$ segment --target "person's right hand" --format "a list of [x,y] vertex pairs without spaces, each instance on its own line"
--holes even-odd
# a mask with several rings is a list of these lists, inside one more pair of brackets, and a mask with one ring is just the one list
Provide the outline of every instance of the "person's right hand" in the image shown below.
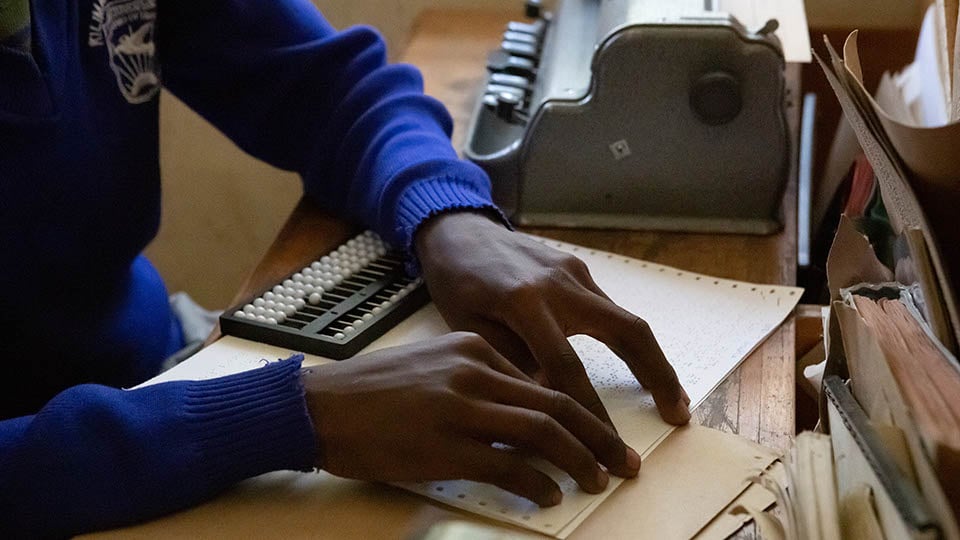
[[635,477],[641,463],[637,453],[625,445],[614,430],[565,394],[539,385],[514,366],[476,334],[456,333],[414,345],[381,350],[352,359],[307,369],[302,375],[308,409],[313,419],[318,445],[318,466],[337,476],[376,481],[424,481],[465,479],[493,484],[544,506],[557,505],[563,497],[559,486],[547,475],[531,466],[517,452],[492,446],[496,441],[544,458],[571,475],[587,493],[600,493],[610,480],[602,465],[615,475]]

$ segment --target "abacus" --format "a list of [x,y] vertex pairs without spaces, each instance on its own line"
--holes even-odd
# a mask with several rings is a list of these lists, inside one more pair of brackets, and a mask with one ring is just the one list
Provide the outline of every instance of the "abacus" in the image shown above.
[[338,360],[351,357],[430,300],[422,279],[405,276],[402,255],[390,249],[373,231],[365,231],[296,272],[250,301],[227,310],[220,317],[221,330],[226,334]]

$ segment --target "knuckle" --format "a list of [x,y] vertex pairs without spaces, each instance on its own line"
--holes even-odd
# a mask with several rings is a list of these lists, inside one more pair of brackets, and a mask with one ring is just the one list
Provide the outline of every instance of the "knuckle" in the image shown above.
[[633,330],[642,334],[645,336],[652,336],[652,330],[648,322],[639,317],[636,317],[633,322],[632,325]]
[[559,430],[559,424],[552,417],[547,414],[538,411],[530,414],[528,420],[528,432],[534,435],[537,439],[544,440],[553,439]]
[[576,352],[571,349],[562,351],[558,354],[556,363],[559,374],[564,382],[570,382],[578,379],[583,370],[583,366],[579,357]]
[[460,331],[451,335],[451,338],[454,342],[456,350],[465,356],[475,358],[477,355],[485,353],[489,346],[482,336],[474,332]]
[[585,262],[579,258],[574,256],[569,256],[564,259],[563,264],[574,276],[589,276],[590,274],[589,269]]
[[568,395],[562,392],[554,390],[549,390],[550,411],[553,411],[555,417],[560,418],[568,418],[574,414],[576,410],[576,402]]

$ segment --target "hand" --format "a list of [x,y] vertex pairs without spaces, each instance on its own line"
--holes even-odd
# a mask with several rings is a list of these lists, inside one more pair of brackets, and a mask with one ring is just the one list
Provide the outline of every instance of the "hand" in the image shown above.
[[475,334],[457,333],[411,346],[385,349],[363,356],[306,370],[302,378],[319,445],[320,467],[337,476],[380,481],[419,481],[466,479],[493,484],[547,507],[559,503],[563,495],[555,482],[513,452],[491,446],[495,441],[542,456],[572,476],[586,492],[597,493],[606,488],[609,478],[600,463],[617,476],[636,476],[641,458],[626,446],[613,430],[566,395],[537,385]]
[[627,364],[638,381],[652,393],[661,416],[668,422],[679,425],[689,422],[689,399],[646,322],[613,303],[594,282],[585,264],[576,257],[553,249],[506,228],[481,214],[466,212],[452,212],[435,217],[425,223],[415,236],[415,246],[432,299],[451,329],[476,332],[490,342],[499,352],[541,383],[569,394],[599,418],[609,423],[610,419],[567,336],[586,333],[604,343]]

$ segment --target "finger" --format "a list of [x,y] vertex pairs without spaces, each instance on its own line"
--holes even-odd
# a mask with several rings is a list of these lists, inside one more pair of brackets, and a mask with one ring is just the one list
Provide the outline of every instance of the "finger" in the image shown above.
[[520,322],[520,332],[537,361],[543,368],[553,387],[568,394],[598,418],[612,426],[612,422],[589,378],[580,359],[555,321],[547,317],[529,317]]
[[467,324],[468,329],[480,335],[502,355],[510,362],[539,383],[543,384],[541,369],[524,341],[514,332],[502,324],[490,320],[476,319]]
[[579,295],[577,325],[573,330],[585,333],[604,343],[624,361],[637,379],[653,396],[659,411],[664,420],[672,424],[681,425],[690,421],[689,398],[681,385],[674,369],[665,356],[650,327],[644,320],[616,305],[597,296],[585,292]]
[[545,388],[533,387],[512,381],[502,380],[491,386],[487,397],[499,403],[541,412],[550,416],[586,446],[597,460],[609,469],[612,473],[622,477],[633,477],[638,473],[640,465],[640,456],[623,441],[611,426],[603,422],[568,395],[558,391]]
[[458,461],[460,466],[460,476],[464,479],[491,484],[532,501],[542,507],[555,506],[562,501],[563,495],[559,486],[547,475],[531,466],[523,458],[508,451],[496,449],[473,440],[460,454]]
[[470,429],[483,440],[504,443],[525,450],[549,461],[572,477],[588,493],[599,493],[605,489],[609,481],[607,473],[602,469],[591,451],[556,420],[549,415],[539,411],[495,403],[483,403],[476,408],[470,422]]

